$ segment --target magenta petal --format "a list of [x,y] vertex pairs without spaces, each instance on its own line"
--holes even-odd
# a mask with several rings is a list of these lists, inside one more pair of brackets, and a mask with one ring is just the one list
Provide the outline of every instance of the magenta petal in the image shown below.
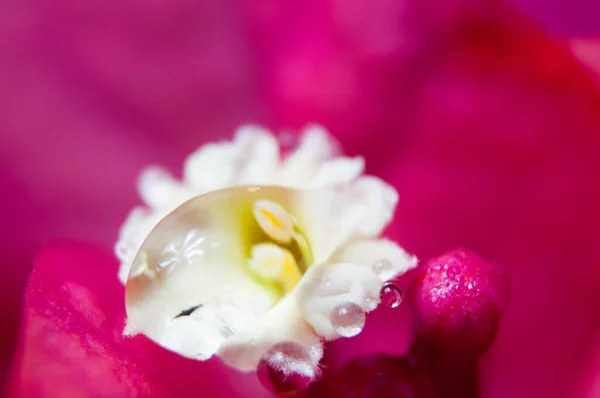
[[[600,294],[595,282],[600,278],[600,210],[600,97],[594,76],[575,59],[565,44],[558,44],[496,1],[408,1],[396,2],[319,2],[319,7],[273,5],[255,10],[254,34],[262,39],[260,49],[266,60],[267,98],[280,123],[299,125],[316,118],[339,135],[347,151],[365,155],[369,171],[393,183],[401,194],[396,220],[389,234],[425,260],[458,246],[467,246],[504,267],[511,281],[513,294],[495,344],[482,361],[482,395],[488,397],[567,397],[584,367],[583,358],[600,327]],[[371,329],[368,321],[364,333],[341,350],[346,355],[357,346],[364,351],[393,337],[393,328]],[[398,344],[403,347],[407,339],[401,334]],[[312,26],[308,32],[300,26]]]
[[467,245],[505,268],[512,285],[511,298],[495,344],[482,361],[482,397],[565,397],[578,384],[585,353],[600,329],[600,293],[594,284],[600,276],[600,256],[598,245],[600,189],[597,180],[600,170],[600,96],[592,76],[580,66],[564,46],[555,43],[526,24],[512,18],[497,24],[474,23],[472,32],[466,28],[446,44],[417,99],[418,106],[410,133],[410,145],[404,149],[409,156],[401,157],[381,170],[403,193],[393,234],[423,258],[435,256],[457,245]]
[[201,362],[186,359],[163,349],[141,336],[126,339],[120,334],[125,320],[123,290],[116,277],[117,263],[111,256],[91,247],[69,243],[61,243],[49,247],[38,256],[27,288],[20,343],[11,382],[12,396],[43,397],[53,396],[70,397],[171,397],[205,396],[209,397],[268,396],[259,384],[255,375],[243,375],[224,367],[216,360]]
[[0,308],[4,317],[0,345],[0,378],[4,361],[14,344],[21,297],[34,254],[55,238],[76,238],[110,247],[127,212],[139,201],[135,194],[135,178],[143,167],[156,162],[179,174],[185,156],[204,142],[229,136],[240,123],[256,120],[256,111],[259,106],[253,80],[251,55],[247,50],[236,8],[228,1],[151,1],[123,3],[117,0],[80,2],[68,0],[29,2],[9,0],[2,2],[0,17],[0,60],[0,109],[4,110],[0,123],[0,176],[5,194],[0,200],[5,216],[0,234],[1,269],[4,276],[0,282]]

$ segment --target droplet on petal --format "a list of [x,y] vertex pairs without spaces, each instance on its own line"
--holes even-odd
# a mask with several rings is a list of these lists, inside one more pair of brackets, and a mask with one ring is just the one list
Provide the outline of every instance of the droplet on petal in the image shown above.
[[315,379],[320,375],[320,371],[313,363],[308,352],[300,344],[292,342],[282,342],[274,345],[262,356],[257,369],[257,374],[260,381],[266,388],[275,393],[288,395],[297,393],[307,387],[311,381]]
[[386,282],[382,287],[380,291],[380,300],[382,305],[389,308],[395,308],[399,306],[402,302],[403,294],[401,290],[398,286],[391,282]]
[[346,303],[336,306],[333,310],[330,317],[331,322],[338,334],[343,337],[352,337],[358,335],[364,327],[366,320],[366,316],[364,310],[359,305],[349,302],[351,303]]
[[393,265],[390,260],[386,259],[381,259],[373,264],[372,267],[374,273],[379,276],[393,274],[394,269]]
[[[298,237],[303,237],[302,230],[295,222],[291,212],[299,213],[305,204],[306,193],[280,187],[239,187],[219,190],[191,199],[162,219],[147,237],[134,260],[126,286],[126,314],[143,334],[160,343],[178,315],[193,306],[198,308],[194,313],[195,322],[187,322],[190,328],[197,328],[188,332],[198,336],[198,328],[210,328],[221,332],[223,340],[260,318],[295,287],[312,262],[310,247],[305,239],[300,244],[296,238],[284,245],[280,236],[274,236],[273,227],[278,233],[292,230]],[[211,356],[214,352],[180,352],[179,353],[193,358]],[[254,214],[257,207],[274,217],[259,220]],[[266,231],[265,224],[260,222],[269,219]]]

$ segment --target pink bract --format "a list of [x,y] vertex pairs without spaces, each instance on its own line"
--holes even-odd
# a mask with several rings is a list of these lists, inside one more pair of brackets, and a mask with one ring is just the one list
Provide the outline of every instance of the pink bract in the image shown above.
[[[496,341],[479,366],[481,396],[488,398],[544,396],[586,398],[592,396],[598,369],[600,248],[600,92],[591,68],[581,65],[566,44],[557,42],[497,1],[319,1],[293,2],[244,1],[227,8],[228,3],[195,1],[133,3],[126,7],[116,1],[82,2],[62,0],[33,3],[10,1],[5,5],[7,20],[0,28],[12,42],[2,44],[2,99],[1,174],[7,193],[1,201],[7,218],[1,237],[5,271],[0,296],[6,324],[16,324],[18,298],[34,251],[58,236],[96,242],[102,249],[69,244],[48,247],[38,258],[27,289],[18,354],[11,382],[15,395],[44,396],[51,392],[93,397],[101,386],[115,396],[183,396],[209,392],[217,396],[242,396],[234,381],[241,377],[213,361],[199,364],[168,353],[140,337],[127,342],[119,336],[124,319],[122,294],[110,248],[127,210],[135,204],[134,177],[144,165],[158,162],[178,172],[185,155],[207,140],[227,137],[240,122],[257,121],[272,127],[299,127],[316,120],[331,130],[349,154],[364,154],[369,172],[390,181],[400,192],[400,205],[388,235],[425,260],[462,245],[503,266],[512,284],[511,300]],[[330,344],[326,360],[337,370],[349,360],[382,351],[393,357],[407,352],[411,344],[413,324],[408,304],[393,310],[382,309],[369,316],[364,332],[355,338]],[[264,392],[253,375],[244,378],[257,398]],[[12,329],[6,327],[5,352],[12,346]],[[411,275],[398,283],[406,290]]]
[[12,376],[11,397],[80,397],[150,397],[197,396],[224,397],[269,396],[254,376],[240,374],[213,360],[202,362],[187,359],[163,349],[141,335],[132,338],[121,336],[125,320],[124,288],[114,276],[118,265],[113,256],[86,245],[67,243],[59,243],[51,246],[39,255],[26,292],[23,325],[17,365]]

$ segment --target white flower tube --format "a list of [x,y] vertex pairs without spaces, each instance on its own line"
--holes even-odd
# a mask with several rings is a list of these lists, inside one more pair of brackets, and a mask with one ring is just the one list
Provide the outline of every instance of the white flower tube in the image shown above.
[[[297,149],[281,161],[277,140],[268,132],[257,127],[241,127],[233,141],[204,145],[185,162],[184,181],[177,181],[161,170],[153,168],[141,175],[140,194],[148,206],[134,209],[122,228],[116,251],[121,263],[119,277],[127,286],[128,333],[140,332],[181,355],[202,360],[217,354],[230,366],[245,371],[256,369],[262,355],[276,343],[290,341],[304,347],[316,367],[322,355],[322,341],[355,335],[362,329],[365,314],[379,304],[379,292],[384,282],[416,266],[416,260],[392,242],[378,237],[392,218],[397,200],[396,190],[376,177],[362,176],[363,158],[334,157],[337,147],[322,127],[311,126],[304,131]],[[386,258],[390,267],[380,270],[372,265]]]

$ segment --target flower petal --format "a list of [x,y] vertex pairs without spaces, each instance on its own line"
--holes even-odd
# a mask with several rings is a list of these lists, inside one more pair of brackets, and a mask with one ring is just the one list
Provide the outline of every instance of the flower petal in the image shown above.
[[[357,305],[365,312],[374,310],[379,302],[379,292],[383,283],[370,267],[365,267],[361,265],[352,263],[334,263],[311,268],[305,275],[298,287],[298,306],[303,316],[318,334],[329,340],[341,337],[332,321],[332,315],[335,308],[350,303]],[[362,329],[362,324],[358,330]]]
[[196,189],[197,193],[203,193],[227,187],[248,184],[263,184],[272,181],[279,159],[279,148],[276,139],[267,131],[257,126],[242,126],[237,132],[234,140],[217,143],[211,143],[204,145],[186,159],[184,170],[184,180]]
[[356,179],[363,171],[364,167],[364,159],[361,157],[350,158],[340,157],[323,162],[316,173],[310,184],[310,188],[320,188],[326,186],[331,186],[349,183]]
[[322,162],[330,158],[336,154],[338,146],[323,127],[314,125],[304,129],[298,148],[287,157],[284,161],[278,179],[279,184],[286,186],[299,187],[304,187],[309,186],[312,179]]
[[350,239],[362,237],[366,238],[378,236],[386,225],[391,221],[397,200],[397,195],[394,189],[378,178],[366,176],[368,177],[361,177],[350,185],[309,192],[305,197],[305,202],[301,207],[298,219],[301,229],[306,233],[315,257],[315,262],[322,262],[334,253],[337,248]]
[[238,369],[248,371],[255,370],[262,355],[274,344],[283,341],[292,341],[300,344],[308,351],[316,366],[323,354],[323,350],[320,338],[298,312],[297,307],[297,290],[295,290],[279,302],[267,313],[260,319],[258,324],[244,332],[239,333],[226,340],[219,350],[219,354],[225,363]]
[[214,361],[202,362],[189,360],[163,349],[141,336],[125,337],[121,334],[125,318],[122,298],[124,294],[123,288],[114,275],[117,265],[111,256],[94,248],[77,244],[63,243],[48,247],[37,259],[26,292],[24,316],[16,365],[10,391],[14,397],[80,396],[109,397],[162,397],[185,396],[243,397],[249,393],[258,397],[268,397],[255,377],[239,375]]
[[238,166],[240,170],[236,183],[240,185],[250,184],[255,185],[267,184],[272,183],[279,164],[279,145],[276,138],[269,131],[257,126],[244,126],[238,129],[235,140],[243,149],[241,165]]
[[[328,339],[334,339],[341,336],[332,323],[332,314],[336,307],[350,303],[357,304],[365,312],[373,311],[379,302],[379,293],[383,282],[393,277],[404,273],[417,265],[416,257],[410,256],[395,243],[385,240],[365,240],[350,242],[338,249],[326,264],[315,266],[308,271],[298,286],[298,306],[303,315],[319,335],[323,336]],[[392,267],[382,273],[377,273],[373,266],[377,261],[384,259],[390,261]]]
[[156,209],[167,208],[173,209],[194,195],[194,192],[188,189],[172,177],[168,171],[160,167],[148,167],[142,173],[138,181],[138,192],[145,203],[152,208]]
[[204,145],[197,151],[189,156],[185,161],[183,177],[186,182],[200,191],[205,192],[222,188],[229,185],[235,178],[236,169],[234,167],[238,158],[242,156],[241,148],[233,142],[223,142],[221,143],[212,143]]
[[332,257],[332,262],[351,262],[368,267],[372,267],[375,262],[382,260],[388,260],[392,266],[390,269],[378,274],[381,280],[385,281],[416,267],[418,262],[416,257],[410,255],[394,242],[388,240],[380,239],[378,240],[364,240],[352,241],[340,248]]

